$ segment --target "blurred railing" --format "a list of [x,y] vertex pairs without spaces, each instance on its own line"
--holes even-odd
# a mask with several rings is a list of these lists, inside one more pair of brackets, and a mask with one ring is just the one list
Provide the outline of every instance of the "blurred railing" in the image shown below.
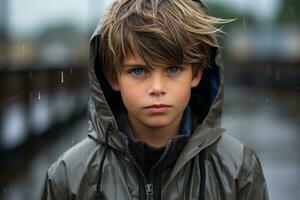
[[87,75],[86,68],[77,66],[71,68],[59,69],[31,69],[16,71],[4,71],[0,72],[0,89],[1,93],[0,100],[0,137],[0,150],[2,156],[6,151],[11,150],[21,145],[34,136],[40,135],[46,132],[52,127],[67,121],[86,110],[86,105],[88,96],[87,79]]

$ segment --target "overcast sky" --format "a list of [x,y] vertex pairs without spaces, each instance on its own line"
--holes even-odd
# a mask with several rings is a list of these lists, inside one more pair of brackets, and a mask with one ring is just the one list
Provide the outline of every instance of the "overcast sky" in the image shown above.
[[24,34],[31,33],[36,30],[40,29],[45,24],[49,25],[50,23],[56,24],[62,21],[69,21],[81,27],[88,26],[92,18],[99,18],[110,4],[112,0],[7,0],[9,4],[9,25],[12,32],[16,32],[16,34]]
[[[14,32],[21,34],[31,33],[33,31],[39,30],[44,24],[57,23],[60,21],[70,21],[81,27],[87,26],[93,21],[91,19],[100,18],[107,7],[111,4],[112,0],[41,0],[7,0],[9,3],[10,18],[9,19],[10,29]],[[265,19],[271,18],[276,11],[281,0],[204,0],[205,2],[209,1],[228,5],[236,8],[244,12],[252,13],[256,16]]]
[[264,19],[268,19],[272,18],[277,11],[280,5],[281,0],[204,0],[204,2],[214,2],[222,4],[226,4],[234,7],[237,9],[241,10],[241,11],[250,13],[259,18]]

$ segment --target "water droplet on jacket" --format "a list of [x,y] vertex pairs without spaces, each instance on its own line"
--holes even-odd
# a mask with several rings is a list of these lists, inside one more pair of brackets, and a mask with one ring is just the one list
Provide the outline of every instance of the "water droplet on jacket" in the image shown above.
[[63,71],[61,71],[61,83],[64,83],[64,78]]

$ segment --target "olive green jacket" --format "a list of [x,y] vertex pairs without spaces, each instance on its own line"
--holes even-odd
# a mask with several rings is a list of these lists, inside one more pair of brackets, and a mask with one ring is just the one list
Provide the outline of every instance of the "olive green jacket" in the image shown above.
[[158,166],[146,177],[139,168],[128,147],[128,140],[119,130],[115,118],[114,108],[122,102],[120,96],[112,91],[100,70],[98,47],[99,39],[98,34],[99,26],[90,40],[89,73],[91,92],[88,108],[89,118],[89,124],[88,137],[64,153],[48,170],[43,192],[42,199],[52,200],[56,199],[65,200],[77,199],[84,200],[94,199],[96,194],[97,182],[103,199],[114,200],[138,200],[142,199],[185,200],[199,199],[212,200],[267,200],[268,196],[265,180],[259,160],[253,151],[242,144],[236,139],[224,133],[226,131],[221,128],[221,119],[223,100],[223,67],[219,49],[214,49],[214,55],[212,59],[212,68],[205,71],[199,86],[193,89],[189,105],[194,113],[193,120],[193,130],[186,143],[176,160],[175,164],[160,171]]

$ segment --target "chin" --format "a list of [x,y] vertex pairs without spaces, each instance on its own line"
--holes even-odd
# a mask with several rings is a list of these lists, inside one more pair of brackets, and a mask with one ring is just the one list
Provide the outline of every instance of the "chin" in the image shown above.
[[160,119],[156,119],[154,120],[150,120],[145,123],[148,127],[155,128],[162,128],[168,126],[170,123],[171,125],[171,120]]

